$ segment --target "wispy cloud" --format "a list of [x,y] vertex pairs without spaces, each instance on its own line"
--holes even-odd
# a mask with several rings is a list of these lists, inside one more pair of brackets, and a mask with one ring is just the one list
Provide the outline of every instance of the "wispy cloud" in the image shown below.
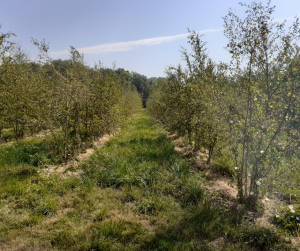
[[293,17],[289,17],[285,18],[274,18],[273,17],[272,22],[283,22],[284,20],[288,20],[286,21],[293,19]]
[[[188,33],[184,33],[186,34],[182,34],[173,36],[168,36],[152,38],[133,41],[125,42],[113,43],[96,45],[94,46],[81,48],[77,49],[80,53],[87,54],[97,54],[105,52],[111,52],[124,51],[133,50],[139,47],[140,46],[150,45],[154,45],[168,42],[183,38],[185,38],[190,34]],[[63,51],[52,52],[49,54],[53,57],[59,57],[70,53],[67,49]],[[200,34],[220,31],[217,29],[210,29],[206,30],[200,31],[198,33]]]

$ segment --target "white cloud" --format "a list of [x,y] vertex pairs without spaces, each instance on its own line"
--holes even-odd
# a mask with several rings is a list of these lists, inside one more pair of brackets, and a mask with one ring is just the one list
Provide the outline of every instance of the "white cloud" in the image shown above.
[[[190,34],[188,33],[184,33],[186,34],[182,34],[173,36],[168,36],[153,38],[145,39],[134,41],[124,42],[105,44],[96,45],[94,46],[81,48],[77,49],[80,53],[87,54],[96,54],[106,52],[111,52],[124,51],[133,50],[138,47],[140,46],[151,45],[159,44],[172,41],[183,38],[185,38]],[[51,57],[59,57],[70,53],[69,52],[68,50],[63,50],[65,51],[50,52]],[[220,30],[214,29],[208,29],[210,30],[205,30],[197,32],[200,34],[203,33],[216,32]]]
[[273,17],[272,22],[283,22],[285,19],[287,21],[293,19],[293,17],[288,17],[286,18],[274,18]]

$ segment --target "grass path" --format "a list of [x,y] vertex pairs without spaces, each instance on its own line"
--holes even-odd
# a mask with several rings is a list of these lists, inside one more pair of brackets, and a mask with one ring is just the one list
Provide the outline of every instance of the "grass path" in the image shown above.
[[281,250],[278,235],[272,230],[249,226],[240,225],[241,220],[236,212],[232,213],[221,200],[213,200],[204,194],[202,174],[177,155],[171,141],[160,127],[147,115],[145,110],[132,118],[122,129],[119,135],[108,141],[104,147],[94,152],[90,159],[81,164],[82,176],[64,179],[57,175],[40,175],[39,168],[28,165],[0,166],[0,250],[217,250],[210,242],[223,237],[227,244],[221,246],[222,250],[255,250],[259,247],[261,251],[271,246],[276,250]]

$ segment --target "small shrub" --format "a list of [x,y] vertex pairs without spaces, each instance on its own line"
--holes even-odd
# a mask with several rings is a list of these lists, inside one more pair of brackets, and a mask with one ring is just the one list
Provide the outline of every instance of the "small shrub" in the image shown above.
[[121,237],[122,232],[126,229],[123,223],[121,222],[115,222],[111,220],[110,222],[105,224],[101,226],[101,231],[104,236],[108,237],[112,237],[116,238],[117,237]]
[[100,212],[97,212],[93,218],[94,218],[93,221],[95,222],[99,222],[103,221],[103,220],[107,214],[108,213],[108,209],[105,207],[103,208],[102,208]]
[[76,240],[72,234],[71,231],[67,230],[62,230],[56,233],[55,233],[51,240],[51,244],[56,247],[60,249],[68,249],[73,246],[76,242]]
[[275,229],[261,227],[256,225],[246,225],[236,229],[235,229],[229,233],[228,237],[231,241],[235,242],[239,242],[246,243],[251,246],[256,248],[260,248],[264,250],[271,248],[275,246],[279,243],[280,239],[280,237],[278,233],[277,233]]
[[291,234],[295,236],[299,236],[300,232],[300,208],[295,208],[291,205],[283,209],[279,212],[277,212],[273,218],[273,222],[279,226],[281,228],[288,231]]
[[159,197],[153,196],[151,197],[143,199],[140,203],[139,202],[137,208],[138,212],[142,213],[143,214],[154,215],[158,213],[158,211],[163,209],[164,205],[163,206],[163,202]]
[[39,216],[34,214],[30,214],[26,219],[22,221],[22,225],[28,227],[30,227],[39,223],[42,219],[43,218]]
[[226,176],[233,177],[235,172],[234,171],[234,165],[232,161],[228,158],[224,156],[216,159],[212,165],[212,170],[215,172],[219,172]]
[[41,216],[50,216],[56,213],[58,206],[56,202],[52,200],[41,200],[36,206],[33,210],[34,213]]
[[191,173],[191,166],[185,161],[180,159],[176,161],[175,162],[175,163],[167,168],[168,172],[175,178],[181,178],[188,177]]

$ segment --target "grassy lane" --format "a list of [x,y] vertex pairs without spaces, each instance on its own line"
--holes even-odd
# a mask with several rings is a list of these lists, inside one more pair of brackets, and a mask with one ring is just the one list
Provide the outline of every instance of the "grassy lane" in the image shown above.
[[208,243],[220,237],[224,237],[227,243],[221,250],[265,250],[272,246],[276,250],[284,250],[279,241],[278,235],[272,230],[240,224],[242,219],[237,212],[230,212],[222,200],[213,200],[205,195],[202,185],[204,181],[200,173],[177,155],[171,142],[144,110],[123,127],[119,135],[112,139],[102,148],[96,151],[89,160],[81,165],[82,177],[64,179],[54,175],[41,175],[37,168],[32,165],[8,165],[0,166],[0,249],[7,250],[217,250]]

